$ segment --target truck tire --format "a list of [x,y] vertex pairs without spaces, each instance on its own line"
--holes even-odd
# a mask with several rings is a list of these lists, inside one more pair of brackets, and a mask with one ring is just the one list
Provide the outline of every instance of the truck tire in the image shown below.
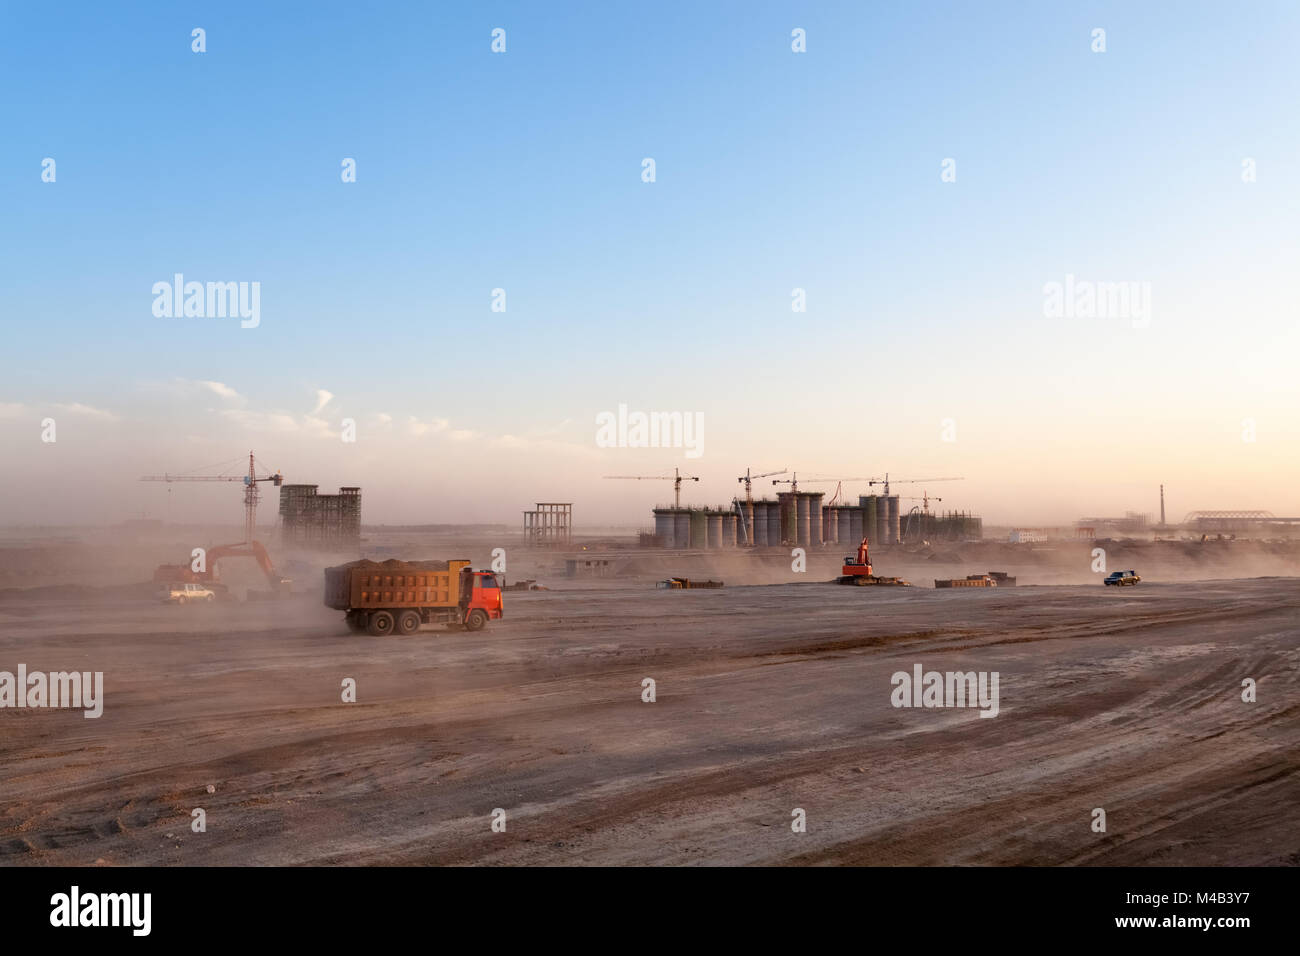
[[385,609],[370,613],[367,629],[369,634],[373,636],[389,636],[393,631],[395,624],[393,614]]
[[396,628],[398,633],[404,636],[408,636],[416,633],[419,629],[422,623],[421,615],[418,611],[412,610],[406,610],[401,612],[397,618]]
[[216,597],[214,595],[208,594],[205,599],[206,603],[212,603]]
[[488,619],[487,613],[481,609],[473,609],[467,617],[465,627],[467,631],[477,631],[481,630],[486,626]]
[[186,603],[186,599],[183,595],[175,599],[178,606],[184,605]]

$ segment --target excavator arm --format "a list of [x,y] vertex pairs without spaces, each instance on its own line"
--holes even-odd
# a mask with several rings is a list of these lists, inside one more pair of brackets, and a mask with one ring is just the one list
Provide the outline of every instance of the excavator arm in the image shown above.
[[273,592],[286,592],[291,582],[276,571],[264,546],[256,540],[250,542],[215,546],[207,550],[204,571],[194,571],[187,565],[162,565],[155,572],[154,581],[182,581],[190,583],[215,584],[218,579],[217,569],[220,561],[227,558],[248,557],[254,559]]

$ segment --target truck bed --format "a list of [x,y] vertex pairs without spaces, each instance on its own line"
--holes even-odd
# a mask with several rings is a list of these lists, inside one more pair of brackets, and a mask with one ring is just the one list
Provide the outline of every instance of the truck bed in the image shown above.
[[336,609],[453,607],[459,604],[462,569],[470,566],[469,560],[407,562],[392,559],[381,562],[363,560],[325,569],[324,605]]

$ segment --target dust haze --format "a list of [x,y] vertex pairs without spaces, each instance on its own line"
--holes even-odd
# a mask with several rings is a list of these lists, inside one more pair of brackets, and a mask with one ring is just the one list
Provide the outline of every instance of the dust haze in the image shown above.
[[[1,738],[0,862],[37,865],[440,864],[1295,864],[1297,686],[1300,549],[1287,541],[1073,541],[1015,546],[992,540],[876,550],[876,572],[906,577],[913,588],[836,587],[843,547],[809,552],[806,572],[792,573],[790,549],[723,555],[638,549],[634,535],[579,535],[565,552],[527,550],[514,529],[365,529],[360,550],[377,559],[467,558],[482,568],[504,547],[507,582],[532,581],[541,589],[505,593],[505,617],[478,634],[431,626],[408,638],[351,634],[321,600],[322,569],[349,557],[271,548],[277,569],[294,581],[286,599],[250,600],[265,585],[253,562],[232,560],[220,572],[229,599],[181,608],[156,601],[153,568],[185,559],[191,547],[239,539],[238,527],[8,530],[0,542],[0,668],[104,671],[105,713],[5,711],[12,730]],[[996,721],[969,711],[902,711],[890,707],[890,675],[922,662],[927,668],[999,671],[1003,697]],[[938,591],[931,580],[993,569],[1016,576],[1016,587]],[[1091,567],[1093,548],[1105,547],[1110,568],[1141,568],[1139,588],[1105,588]],[[1112,833],[1089,840],[1087,811],[1100,803],[1112,809]],[[665,590],[655,585],[670,576],[723,581],[721,590]],[[788,827],[791,807],[805,807],[817,825],[796,839]],[[489,832],[488,813],[506,807],[507,833]],[[1258,682],[1259,702],[1241,702],[1242,677]],[[593,576],[569,576],[569,561],[597,563]],[[343,679],[356,680],[357,703],[340,702]],[[190,832],[193,808],[205,809],[208,831]],[[659,689],[653,705],[640,697],[647,676]]]

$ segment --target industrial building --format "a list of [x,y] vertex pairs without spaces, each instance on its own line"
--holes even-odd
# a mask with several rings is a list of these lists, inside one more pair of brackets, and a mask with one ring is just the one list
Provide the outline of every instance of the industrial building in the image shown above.
[[340,487],[338,495],[322,495],[317,492],[318,486],[306,484],[283,484],[280,488],[280,535],[282,545],[332,551],[356,551],[360,545],[361,515],[361,489],[357,487]]

